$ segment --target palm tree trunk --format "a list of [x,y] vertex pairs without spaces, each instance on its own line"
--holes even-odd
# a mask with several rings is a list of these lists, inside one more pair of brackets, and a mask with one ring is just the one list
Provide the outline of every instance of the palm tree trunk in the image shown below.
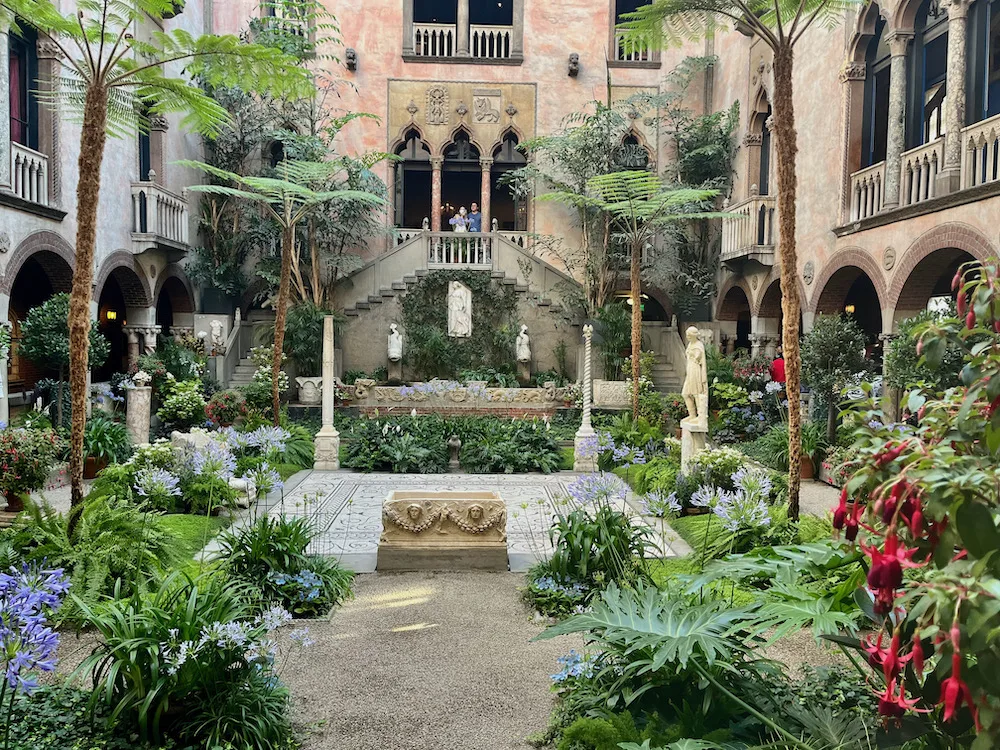
[[[78,163],[76,256],[70,300],[68,320],[70,344],[69,374],[71,395],[71,426],[69,463],[71,484],[71,508],[75,509],[83,503],[83,448],[87,400],[87,375],[89,368],[89,348],[90,310],[92,294],[101,167],[106,143],[107,91],[103,86],[91,83],[86,90]],[[70,513],[69,532],[71,538],[79,513]]]
[[798,263],[796,247],[796,202],[797,188],[796,165],[797,144],[792,93],[793,48],[789,45],[779,48],[775,53],[773,66],[774,78],[773,114],[776,141],[779,233],[780,286],[782,298],[783,327],[782,342],[786,373],[786,390],[788,401],[789,465],[788,488],[788,516],[795,521],[799,516],[800,464],[801,448],[801,402],[800,397],[801,363],[799,342],[801,305],[797,283]]
[[280,423],[280,396],[278,383],[281,368],[283,345],[290,287],[292,254],[294,250],[294,226],[283,229],[282,244],[281,270],[276,309],[274,344],[272,366],[272,389],[273,423],[277,427]]
[[638,245],[634,244],[631,251],[630,268],[630,281],[632,305],[631,334],[632,380],[632,405],[633,419],[637,421],[639,414],[639,395],[640,361],[642,335],[641,288],[640,267],[641,253]]

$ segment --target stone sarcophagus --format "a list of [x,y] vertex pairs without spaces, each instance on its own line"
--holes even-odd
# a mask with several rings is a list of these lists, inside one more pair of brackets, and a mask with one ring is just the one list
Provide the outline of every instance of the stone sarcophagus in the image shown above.
[[383,530],[379,542],[377,569],[381,571],[428,570],[507,570],[506,507],[497,493],[482,491],[399,491],[391,493],[383,504],[382,519]]

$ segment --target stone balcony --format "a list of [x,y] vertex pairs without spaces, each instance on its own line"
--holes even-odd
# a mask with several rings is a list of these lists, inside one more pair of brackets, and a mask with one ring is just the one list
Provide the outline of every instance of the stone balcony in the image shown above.
[[469,25],[468,52],[460,52],[458,26],[454,24],[422,23],[413,23],[413,57],[418,58],[427,58],[451,60],[462,58],[477,60],[501,61],[515,59],[514,46],[514,30],[513,26]]
[[775,259],[775,249],[777,242],[777,213],[775,196],[753,196],[739,203],[725,207],[724,211],[734,215],[723,219],[722,226],[722,238],[721,261],[732,266],[740,266],[748,262],[754,262],[766,267],[774,266]]
[[172,193],[153,181],[132,182],[131,188],[133,209],[133,221],[132,236],[133,252],[138,253],[155,248],[179,250],[187,250],[189,245],[189,224],[187,198]]
[[12,191],[15,196],[27,202],[45,206],[49,205],[48,187],[49,181],[49,160],[48,156],[16,142],[11,142],[10,146],[11,184]]

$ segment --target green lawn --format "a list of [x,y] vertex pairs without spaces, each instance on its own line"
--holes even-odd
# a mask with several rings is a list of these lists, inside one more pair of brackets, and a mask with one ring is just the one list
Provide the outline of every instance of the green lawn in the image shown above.
[[178,567],[185,567],[204,546],[210,540],[231,523],[231,518],[222,516],[209,517],[200,515],[178,514],[171,514],[161,517],[160,522],[162,528],[172,534],[177,539],[176,550],[179,561]]
[[283,482],[288,480],[293,475],[304,469],[296,464],[289,464],[283,463],[281,464],[276,464],[274,467],[278,472]]

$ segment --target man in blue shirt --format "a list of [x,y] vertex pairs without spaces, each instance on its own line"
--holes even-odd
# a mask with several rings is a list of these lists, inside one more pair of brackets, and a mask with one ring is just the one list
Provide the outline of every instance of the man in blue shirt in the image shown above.
[[482,232],[482,215],[479,210],[478,204],[474,202],[471,205],[471,210],[468,216],[468,232]]

